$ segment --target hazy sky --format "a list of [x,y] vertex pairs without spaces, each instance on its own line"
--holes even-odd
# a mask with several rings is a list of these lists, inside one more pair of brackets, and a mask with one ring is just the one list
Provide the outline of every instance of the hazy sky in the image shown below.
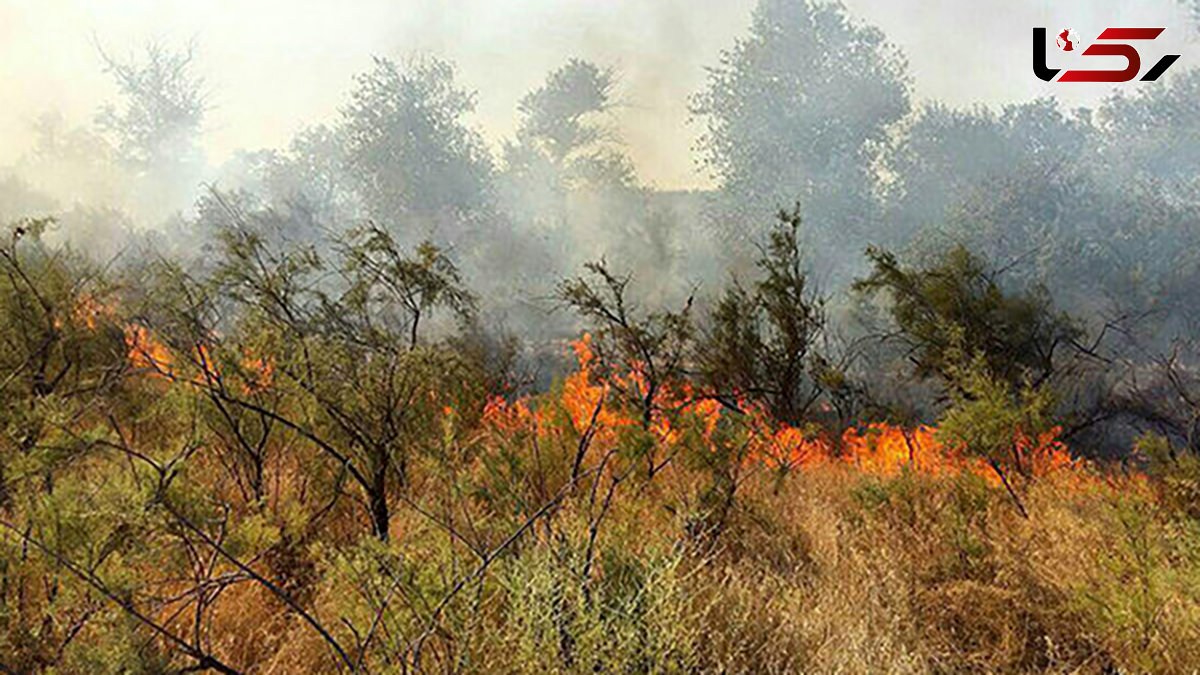
[[[28,125],[40,113],[59,109],[71,123],[85,124],[114,92],[100,69],[94,39],[119,58],[150,39],[177,45],[195,37],[212,107],[206,124],[204,145],[213,163],[222,161],[238,148],[282,147],[299,127],[331,118],[345,98],[353,74],[369,68],[371,55],[404,56],[428,51],[456,62],[462,83],[479,92],[479,110],[473,121],[495,143],[513,131],[516,101],[570,55],[616,66],[622,77],[619,123],[642,177],[664,188],[703,185],[689,152],[699,128],[688,123],[687,97],[704,85],[704,69],[747,28],[754,0],[208,0],[0,0],[0,166],[11,162],[28,147]],[[882,28],[908,56],[917,97],[962,105],[1022,100],[1053,93],[1069,105],[1093,105],[1112,89],[1108,86],[1041,83],[1030,71],[1030,27],[1073,28],[1087,41],[1107,26],[1167,26],[1167,33],[1143,50],[1145,62],[1167,52],[1184,54],[1176,68],[1200,65],[1197,35],[1185,8],[1175,0],[1055,0],[917,1],[845,0],[853,14]]]

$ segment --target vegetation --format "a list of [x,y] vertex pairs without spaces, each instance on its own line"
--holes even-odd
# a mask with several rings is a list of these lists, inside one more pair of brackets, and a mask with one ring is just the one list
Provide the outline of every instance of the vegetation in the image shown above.
[[121,98],[86,128],[40,118],[31,152],[0,177],[0,673],[715,673],[900,672],[1195,673],[1200,663],[1200,325],[1197,70],[1067,113],[1053,99],[966,109],[914,101],[905,59],[880,31],[833,2],[760,0],[747,34],[724,53],[691,103],[704,132],[697,149],[714,189],[673,194],[641,181],[614,117],[626,103],[617,69],[570,57],[518,100],[513,136],[494,149],[471,121],[478,101],[446,60],[379,58],[355,80],[337,117],[299,132],[284,149],[239,153],[222,167],[209,167],[200,143],[209,97],[195,71],[196,52],[151,45],[140,59],[102,58]]
[[[217,261],[200,272],[164,260],[141,269],[137,287],[43,241],[44,220],[17,223],[2,253],[4,415],[0,663],[11,672],[596,672],[966,671],[1187,672],[1200,663],[1188,637],[1200,628],[1194,456],[1158,435],[1141,442],[1147,468],[1132,472],[1073,459],[1055,435],[1052,380],[1036,377],[1043,362],[995,358],[1058,314],[1027,296],[980,283],[980,263],[956,251],[930,269],[902,269],[888,253],[873,252],[878,270],[862,287],[891,289],[897,326],[952,392],[938,427],[903,428],[857,416],[848,430],[814,404],[867,389],[830,385],[856,378],[820,357],[821,303],[807,288],[796,241],[799,214],[782,214],[749,291],[735,280],[710,312],[645,312],[629,299],[631,281],[596,263],[589,276],[563,282],[560,294],[595,330],[573,344],[578,364],[546,393],[518,396],[510,388],[514,373],[485,349],[470,349],[474,303],[453,264],[431,243],[408,250],[369,224],[327,244],[331,260],[306,245],[273,244],[260,221],[231,206]],[[965,321],[983,315],[1015,324],[1005,336],[972,329]],[[961,317],[936,309],[968,300],[993,308]]]

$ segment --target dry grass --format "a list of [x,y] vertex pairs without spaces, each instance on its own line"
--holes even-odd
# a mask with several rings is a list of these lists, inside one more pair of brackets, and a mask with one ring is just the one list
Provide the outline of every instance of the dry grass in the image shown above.
[[792,476],[782,486],[767,480],[745,483],[726,528],[714,540],[698,543],[685,536],[686,509],[663,494],[644,494],[615,511],[601,539],[597,574],[584,592],[577,574],[578,544],[585,533],[574,511],[561,512],[554,533],[530,542],[499,564],[481,599],[471,606],[474,623],[464,622],[433,670],[449,672],[580,672],[858,673],[1031,672],[1076,673],[1141,672],[1186,673],[1199,669],[1200,573],[1195,526],[1160,508],[1142,482],[1046,477],[1026,489],[1030,519],[1021,519],[1005,495],[973,478],[906,475],[890,479],[869,478],[845,467],[826,466]]
[[[581,490],[491,566],[487,574],[450,603],[427,643],[420,671],[443,673],[1192,673],[1200,669],[1200,522],[1161,500],[1153,484],[1141,478],[1106,478],[1073,470],[1047,475],[1020,487],[1030,518],[1021,517],[1004,491],[971,474],[872,476],[844,464],[817,464],[780,479],[763,471],[743,481],[719,531],[698,535],[692,528],[709,475],[676,466],[648,485],[631,482],[620,489],[598,533],[590,575],[582,575],[590,531],[589,491]],[[364,660],[372,673],[411,672],[402,647],[425,627],[431,605],[477,562],[442,529],[413,509],[397,509],[392,541],[384,545],[367,535],[356,509],[332,510],[317,527],[255,559],[256,568],[281,584],[328,627],[343,645],[358,645],[386,595],[397,588]],[[205,618],[208,649],[244,672],[269,674],[337,672],[333,652],[299,616],[261,587],[243,582],[223,591]],[[90,623],[51,672],[154,672],[177,660],[114,610]],[[470,497],[460,509],[481,539],[493,545],[520,519]],[[6,645],[24,635],[7,626]],[[418,489],[438,490],[432,479]],[[184,632],[190,613],[177,620]]]

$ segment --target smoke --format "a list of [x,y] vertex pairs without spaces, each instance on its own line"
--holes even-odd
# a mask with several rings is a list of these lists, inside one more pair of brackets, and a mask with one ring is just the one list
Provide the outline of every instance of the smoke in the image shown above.
[[[345,7],[315,0],[86,2],[58,0],[20,6],[0,0],[0,223],[25,215],[55,214],[63,237],[97,257],[110,258],[149,238],[165,254],[199,259],[206,234],[229,218],[227,204],[292,241],[319,246],[329,233],[371,219],[408,246],[428,237],[448,251],[480,298],[485,321],[514,328],[543,355],[580,326],[554,307],[555,284],[598,257],[637,280],[631,293],[642,308],[680,307],[698,286],[701,313],[734,273],[743,280],[760,272],[754,261],[774,211],[803,200],[804,239],[815,284],[830,293],[833,322],[847,323],[864,309],[846,290],[867,269],[863,249],[873,243],[908,254],[946,242],[964,243],[1001,265],[1023,261],[1011,277],[1046,286],[1061,304],[1098,324],[1114,316],[1172,316],[1146,328],[1148,347],[1159,350],[1200,323],[1196,214],[1200,207],[1198,119],[1200,75],[1194,3],[1165,0],[926,2],[845,0],[845,5],[799,0],[610,1],[362,0]],[[1183,55],[1168,83],[1070,84],[1041,82],[1030,71],[1032,27],[1073,30],[1085,44],[1107,26],[1166,26],[1163,37],[1139,46],[1145,69],[1165,53]],[[1051,68],[1121,68],[1121,60],[1050,50]]]
[[[180,44],[194,37],[200,46],[198,69],[214,91],[201,146],[217,166],[243,148],[282,148],[303,126],[331,119],[341,104],[353,74],[369,68],[371,55],[400,56],[429,52],[457,63],[463,84],[480,92],[475,122],[496,146],[515,131],[515,102],[569,56],[615,66],[621,74],[621,108],[616,114],[640,176],[660,188],[695,188],[710,185],[691,159],[697,129],[687,123],[687,97],[703,84],[704,69],[747,28],[752,0],[692,2],[576,1],[493,2],[486,0],[410,0],[404,3],[369,0],[336,7],[318,0],[190,3],[180,0],[104,3],[58,0],[41,3],[0,2],[0,80],[6,84],[5,104],[0,110],[0,165],[10,165],[31,148],[29,128],[43,113],[55,111],[72,125],[88,124],[98,107],[116,94],[111,81],[101,72],[95,39],[121,57],[148,40]],[[1109,25],[1153,25],[1169,27],[1154,47],[1184,54],[1184,64],[1197,53],[1188,7],[1172,0],[1157,1],[924,3],[849,0],[850,12],[880,27],[908,56],[917,99],[959,104],[1008,102],[1055,94],[1067,106],[1095,106],[1112,88],[1105,85],[1050,85],[1028,76],[1030,26],[1072,27],[1086,37]]]
[[[36,4],[0,4],[0,78],[7,86],[0,114],[0,215],[9,218],[33,209],[79,214],[107,237],[128,229],[157,228],[177,214],[190,218],[206,183],[225,189],[262,189],[262,164],[276,162],[309,130],[339,123],[356,75],[371,70],[374,55],[400,60],[429,56],[454,63],[456,85],[477,96],[461,122],[482,138],[502,172],[506,144],[518,137],[520,100],[572,57],[612,69],[616,81],[603,122],[614,143],[611,152],[629,159],[634,183],[619,198],[576,195],[577,211],[599,211],[567,224],[570,236],[547,254],[569,269],[581,260],[624,249],[626,254],[654,251],[633,264],[642,271],[678,273],[680,287],[713,274],[715,254],[700,240],[695,200],[663,194],[667,190],[711,190],[715,178],[697,163],[696,145],[703,126],[690,119],[689,98],[706,86],[708,70],[746,34],[755,0],[639,2],[438,0],[367,0],[336,8],[315,0],[270,0],[248,4],[225,0],[199,5],[178,0],[105,3],[59,0]],[[980,103],[994,107],[1053,96],[1061,110],[1100,107],[1114,91],[1136,96],[1139,84],[1049,84],[1029,75],[1031,26],[1068,27],[1086,39],[1108,25],[1167,25],[1167,33],[1144,50],[1148,60],[1161,53],[1182,53],[1180,69],[1199,58],[1191,5],[1175,1],[919,3],[846,0],[850,17],[877,26],[906,57],[914,110],[935,101],[960,110]],[[189,158],[148,170],[123,163],[98,123],[102,110],[119,102],[121,94],[101,55],[129,64],[144,57],[143,45],[196,45],[191,75],[204,86],[205,113],[190,147],[165,153]],[[545,196],[523,188],[502,207],[529,220],[549,211]],[[1054,66],[1080,65],[1079,56],[1052,51]],[[310,171],[296,165],[297,157],[282,172]],[[1094,68],[1111,64],[1097,57]]]

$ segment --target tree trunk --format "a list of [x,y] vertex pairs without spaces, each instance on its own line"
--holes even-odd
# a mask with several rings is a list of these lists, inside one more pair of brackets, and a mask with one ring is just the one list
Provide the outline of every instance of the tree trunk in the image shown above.
[[372,478],[372,484],[369,496],[370,513],[373,533],[382,541],[387,541],[390,522],[390,514],[387,499],[387,476],[386,463],[380,462],[380,466],[376,469]]
[[11,502],[11,496],[8,489],[7,482],[7,476],[4,463],[0,459],[0,512],[8,512]]

